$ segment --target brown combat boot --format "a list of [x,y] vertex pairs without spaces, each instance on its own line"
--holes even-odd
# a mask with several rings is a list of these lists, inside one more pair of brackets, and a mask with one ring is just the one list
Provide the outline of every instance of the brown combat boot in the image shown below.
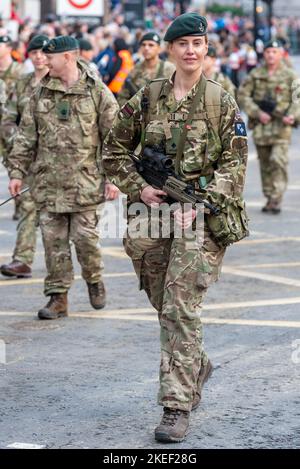
[[266,213],[271,212],[271,201],[272,200],[268,199],[265,206],[263,207],[262,208],[262,212]]
[[266,213],[279,214],[281,211],[281,203],[279,200],[273,199],[268,199],[267,203],[266,204],[262,209],[262,212]]
[[103,281],[98,281],[100,282],[94,283],[92,284],[87,282],[88,289],[89,295],[90,303],[94,309],[103,309],[106,303],[106,293]]
[[210,360],[209,359],[206,365],[202,365],[198,376],[197,383],[197,390],[193,400],[192,406],[192,410],[195,410],[199,405],[201,400],[201,396],[202,388],[205,383],[209,378],[213,372],[213,368],[212,364]]
[[57,319],[63,317],[68,316],[68,308],[67,293],[56,293],[51,295],[50,299],[46,306],[38,311],[38,318],[42,320],[50,320]]
[[186,435],[188,429],[189,423],[190,412],[177,409],[171,409],[164,406],[164,413],[161,421],[159,425],[155,430],[155,440],[161,442],[166,443],[175,442],[179,442],[183,441]]
[[1,265],[0,270],[2,274],[2,275],[10,277],[25,278],[29,278],[32,276],[32,272],[30,267],[26,264],[16,260],[13,260],[11,263],[7,264]]
[[274,200],[274,199],[270,201],[270,206],[271,204],[270,210],[271,208],[271,213],[275,214],[279,214],[281,211],[281,204],[279,200]]

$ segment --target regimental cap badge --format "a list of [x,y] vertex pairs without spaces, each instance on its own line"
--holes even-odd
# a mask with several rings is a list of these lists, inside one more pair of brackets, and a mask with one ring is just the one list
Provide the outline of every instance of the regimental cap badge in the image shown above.
[[204,33],[205,29],[204,24],[201,22],[200,21],[199,30],[201,33]]
[[47,42],[45,45],[47,44],[47,49],[52,52],[56,49],[56,46],[54,42],[50,41],[49,41],[48,45]]

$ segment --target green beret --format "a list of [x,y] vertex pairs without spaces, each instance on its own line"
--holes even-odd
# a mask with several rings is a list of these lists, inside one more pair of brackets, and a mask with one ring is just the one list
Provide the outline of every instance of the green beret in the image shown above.
[[10,37],[11,36],[5,35],[1,36],[0,37],[0,43],[11,43],[12,41]]
[[270,41],[265,44],[264,49],[265,50],[269,48],[282,48],[283,46],[282,42],[279,40],[274,40],[274,39]]
[[140,41],[140,44],[145,41],[152,41],[158,43],[156,44],[160,44],[161,40],[161,39],[157,33],[155,32],[148,32],[143,35]]
[[49,39],[46,35],[35,35],[30,41],[27,47],[27,52],[34,51],[32,50],[37,50],[41,49],[48,43]]
[[58,36],[54,38],[50,40],[49,40],[45,46],[43,46],[43,52],[47,54],[60,53],[68,51],[77,50],[79,49],[79,45],[77,40],[74,38],[70,36]]
[[215,47],[210,44],[209,43],[208,48],[207,56],[214,58],[218,57],[217,56],[217,52]]
[[79,47],[80,50],[83,50],[88,51],[93,50],[93,46],[92,45],[88,40],[81,38],[82,39],[78,39]]
[[166,41],[172,41],[183,36],[190,36],[188,35],[197,36],[203,36],[207,34],[207,21],[205,17],[201,16],[197,13],[185,13],[175,18],[175,19],[170,25],[165,34],[164,39]]

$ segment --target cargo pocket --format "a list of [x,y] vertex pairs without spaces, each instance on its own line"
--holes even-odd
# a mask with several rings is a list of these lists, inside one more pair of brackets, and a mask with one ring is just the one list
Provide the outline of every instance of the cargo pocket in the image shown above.
[[54,125],[49,118],[49,115],[55,106],[55,103],[51,100],[47,99],[43,99],[37,103],[36,109],[35,111],[37,115],[38,125],[38,134],[42,136],[47,132],[47,133],[51,133],[55,129]]
[[104,179],[100,176],[98,168],[94,165],[90,166],[83,166],[78,170],[77,183],[77,191],[76,202],[80,205],[92,205],[101,203],[104,199]]
[[143,289],[142,284],[141,277],[142,263],[144,252],[136,249],[136,246],[133,246],[130,238],[127,233],[126,235],[127,236],[123,238],[123,244],[126,254],[131,258],[135,272],[137,276],[139,285],[139,289],[141,290]]
[[95,107],[93,102],[92,100],[88,98],[83,98],[85,99],[82,99],[76,103],[76,108],[79,122],[84,136],[90,136],[92,132],[93,126],[95,125],[96,117]]
[[225,248],[221,247],[209,236],[205,236],[204,242],[201,251],[201,266],[198,272],[197,279],[197,284],[201,289],[206,290],[210,285],[218,280],[221,272],[222,262],[225,252]]

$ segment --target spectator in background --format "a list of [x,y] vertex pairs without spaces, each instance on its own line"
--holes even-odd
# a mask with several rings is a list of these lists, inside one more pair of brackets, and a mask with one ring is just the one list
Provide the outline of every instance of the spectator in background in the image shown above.
[[114,42],[114,56],[111,62],[111,66],[106,76],[102,77],[104,81],[115,96],[120,92],[128,75],[132,69],[134,65],[133,60],[131,54],[128,49],[126,42],[121,38],[117,38]]

